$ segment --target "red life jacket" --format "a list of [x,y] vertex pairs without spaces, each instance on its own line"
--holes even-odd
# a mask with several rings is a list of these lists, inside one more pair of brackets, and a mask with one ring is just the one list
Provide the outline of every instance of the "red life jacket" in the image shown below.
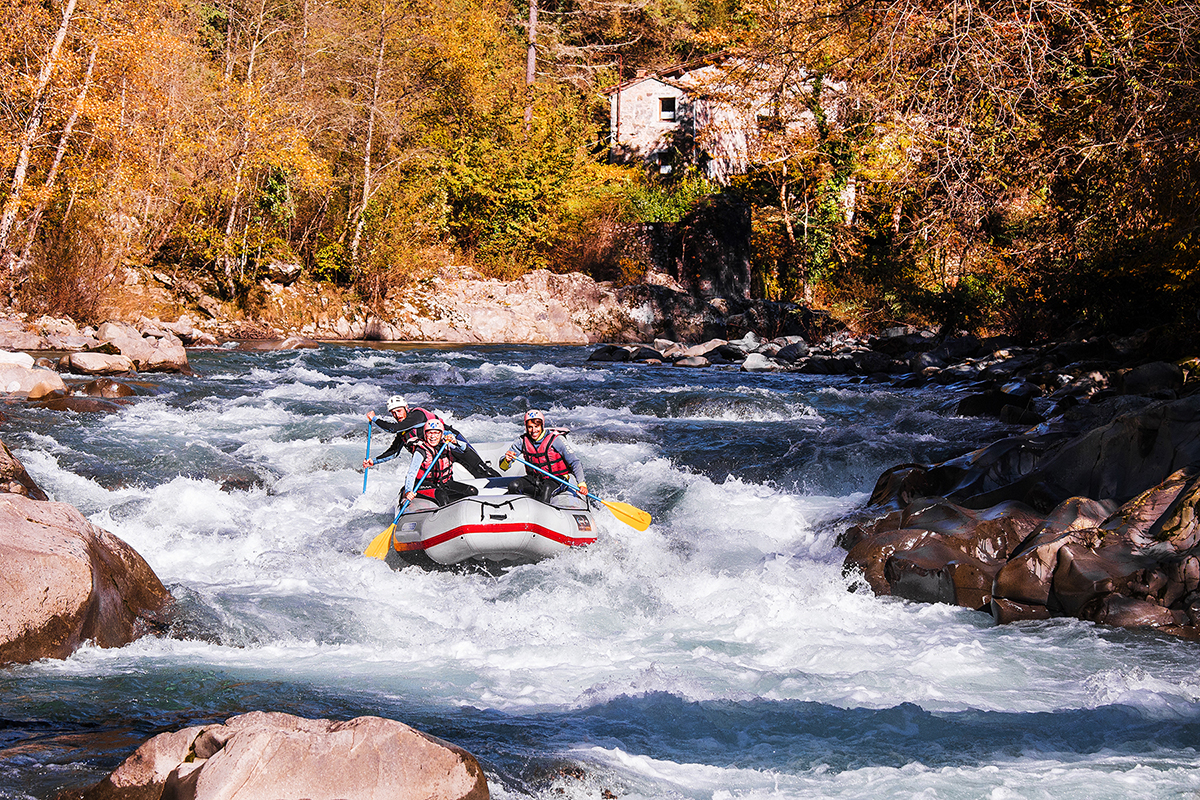
[[437,450],[422,440],[415,444],[415,450],[421,452],[423,459],[415,480],[421,487],[416,493],[433,499],[436,487],[451,481],[453,461],[450,455],[448,447],[442,448],[441,456],[434,460]]
[[[404,440],[404,445],[411,451],[415,451],[415,443],[424,441],[424,422],[422,424],[403,432]],[[425,421],[436,419],[440,419],[436,414],[420,407],[410,407],[408,414],[410,415],[414,412],[420,412],[425,415]]]
[[[550,446],[559,435],[548,431],[539,442],[534,442],[528,434],[523,434],[523,449],[525,460],[534,465],[560,478],[564,478],[570,474],[570,468],[561,454]],[[536,478],[543,478],[543,474],[527,469],[527,475]]]

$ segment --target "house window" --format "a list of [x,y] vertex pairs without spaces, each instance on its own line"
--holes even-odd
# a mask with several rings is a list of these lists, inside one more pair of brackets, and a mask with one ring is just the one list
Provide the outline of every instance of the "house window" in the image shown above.
[[664,97],[660,99],[660,119],[672,121],[676,118],[676,97]]

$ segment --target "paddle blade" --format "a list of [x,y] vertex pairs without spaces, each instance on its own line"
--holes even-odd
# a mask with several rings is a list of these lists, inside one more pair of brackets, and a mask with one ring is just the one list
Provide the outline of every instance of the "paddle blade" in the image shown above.
[[395,525],[394,523],[373,539],[364,551],[365,556],[382,560],[386,559],[387,553],[391,545]]
[[621,521],[640,531],[645,531],[650,525],[652,520],[650,514],[643,510],[626,503],[615,501],[600,500],[606,507]]

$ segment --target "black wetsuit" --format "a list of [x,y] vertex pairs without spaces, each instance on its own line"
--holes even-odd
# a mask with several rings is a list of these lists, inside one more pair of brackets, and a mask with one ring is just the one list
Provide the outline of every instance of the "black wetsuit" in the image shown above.
[[[379,428],[389,432],[398,434],[389,447],[381,454],[373,459],[376,464],[398,456],[403,448],[413,452],[413,442],[421,440],[425,423],[436,417],[423,409],[411,407],[404,419],[399,421],[377,417],[372,420]],[[445,431],[452,434],[466,445],[465,452],[457,453],[455,460],[462,464],[473,477],[480,478],[500,477],[500,473],[485,463],[464,436],[451,426],[445,425]]]

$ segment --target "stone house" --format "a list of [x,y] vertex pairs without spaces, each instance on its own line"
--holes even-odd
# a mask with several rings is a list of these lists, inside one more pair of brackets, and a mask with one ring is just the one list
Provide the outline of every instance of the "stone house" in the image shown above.
[[[610,106],[610,151],[615,161],[641,160],[665,173],[693,163],[707,176],[723,184],[733,175],[744,173],[752,162],[770,160],[770,149],[782,133],[799,133],[814,127],[816,118],[808,106],[815,80],[802,70],[797,80],[782,80],[776,71],[723,53],[642,75],[607,90]],[[822,82],[821,107],[830,121],[836,120],[837,106],[846,89],[842,83]]]

